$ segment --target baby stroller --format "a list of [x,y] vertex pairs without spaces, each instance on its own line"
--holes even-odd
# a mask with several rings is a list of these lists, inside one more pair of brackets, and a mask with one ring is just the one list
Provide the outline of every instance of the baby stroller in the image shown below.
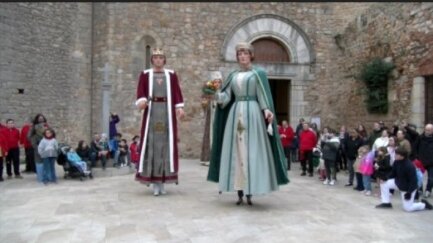
[[91,179],[93,179],[92,170],[91,172],[90,166],[87,166],[87,170],[83,172],[81,172],[81,168],[79,166],[68,160],[67,154],[71,148],[69,145],[65,144],[59,144],[59,149],[58,154],[57,163],[63,167],[64,171],[64,177],[65,179],[70,178],[78,178],[82,181],[87,177]]

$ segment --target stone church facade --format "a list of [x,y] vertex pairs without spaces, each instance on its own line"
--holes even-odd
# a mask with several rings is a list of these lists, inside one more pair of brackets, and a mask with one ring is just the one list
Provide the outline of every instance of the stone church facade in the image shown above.
[[[128,139],[139,133],[141,114],[134,105],[138,74],[148,66],[150,49],[161,46],[167,54],[167,68],[176,70],[181,80],[185,104],[186,118],[180,124],[180,149],[182,157],[199,158],[205,122],[201,101],[201,85],[210,78],[210,72],[219,71],[225,76],[236,67],[234,47],[238,41],[248,41],[254,45],[257,55],[256,63],[267,70],[274,96],[278,120],[287,119],[294,127],[300,118],[319,120],[322,126],[326,125],[336,128],[344,124],[352,127],[362,122],[369,128],[374,121],[383,120],[389,124],[397,120],[406,120],[420,126],[433,118],[433,22],[433,5],[429,3],[369,3],[2,3],[0,10],[0,96],[0,119],[14,118],[19,125],[38,112],[45,114],[61,140],[75,145],[80,139],[90,140],[92,134],[106,131],[108,127],[108,115],[110,111],[117,112],[121,119],[117,129]],[[363,102],[362,85],[356,77],[360,65],[374,57],[379,57],[396,64],[389,81],[389,95],[390,109],[387,115],[370,115]]]

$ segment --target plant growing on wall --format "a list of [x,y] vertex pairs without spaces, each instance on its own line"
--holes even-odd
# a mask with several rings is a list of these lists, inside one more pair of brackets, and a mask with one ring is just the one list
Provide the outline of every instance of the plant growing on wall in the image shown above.
[[382,114],[386,114],[388,111],[388,78],[390,73],[395,66],[394,63],[386,62],[379,58],[376,58],[371,61],[363,65],[361,69],[360,75],[360,79],[365,83],[366,87],[366,97],[365,102],[369,113]]

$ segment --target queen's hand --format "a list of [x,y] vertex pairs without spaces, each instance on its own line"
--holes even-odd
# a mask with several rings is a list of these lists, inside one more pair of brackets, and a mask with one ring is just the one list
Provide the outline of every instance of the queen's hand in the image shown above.
[[274,116],[272,112],[268,109],[265,109],[264,112],[265,119],[270,123],[272,123]]

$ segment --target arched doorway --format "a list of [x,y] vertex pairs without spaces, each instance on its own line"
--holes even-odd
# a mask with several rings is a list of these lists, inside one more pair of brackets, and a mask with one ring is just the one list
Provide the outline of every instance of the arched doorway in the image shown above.
[[[309,101],[304,98],[304,92],[315,79],[312,67],[315,62],[315,54],[311,43],[308,36],[297,24],[290,20],[281,16],[270,14],[259,14],[259,15],[248,17],[232,27],[228,32],[221,49],[221,57],[228,65],[220,70],[227,74],[232,68],[230,65],[236,63],[236,58],[235,47],[238,42],[247,42],[253,44],[256,50],[256,55],[255,64],[263,68],[267,72],[274,97],[274,102],[276,105],[278,122],[286,118],[292,126],[296,126],[300,118],[309,119],[308,108],[310,105]],[[287,105],[287,107],[282,107],[279,105]]]
[[[258,63],[266,63],[270,64],[275,63],[290,63],[290,55],[288,51],[281,42],[273,38],[269,37],[264,37],[256,40],[252,42],[254,48],[255,62]],[[269,78],[269,82],[273,99],[277,121],[279,123],[284,120],[290,121],[290,79],[281,79]]]

